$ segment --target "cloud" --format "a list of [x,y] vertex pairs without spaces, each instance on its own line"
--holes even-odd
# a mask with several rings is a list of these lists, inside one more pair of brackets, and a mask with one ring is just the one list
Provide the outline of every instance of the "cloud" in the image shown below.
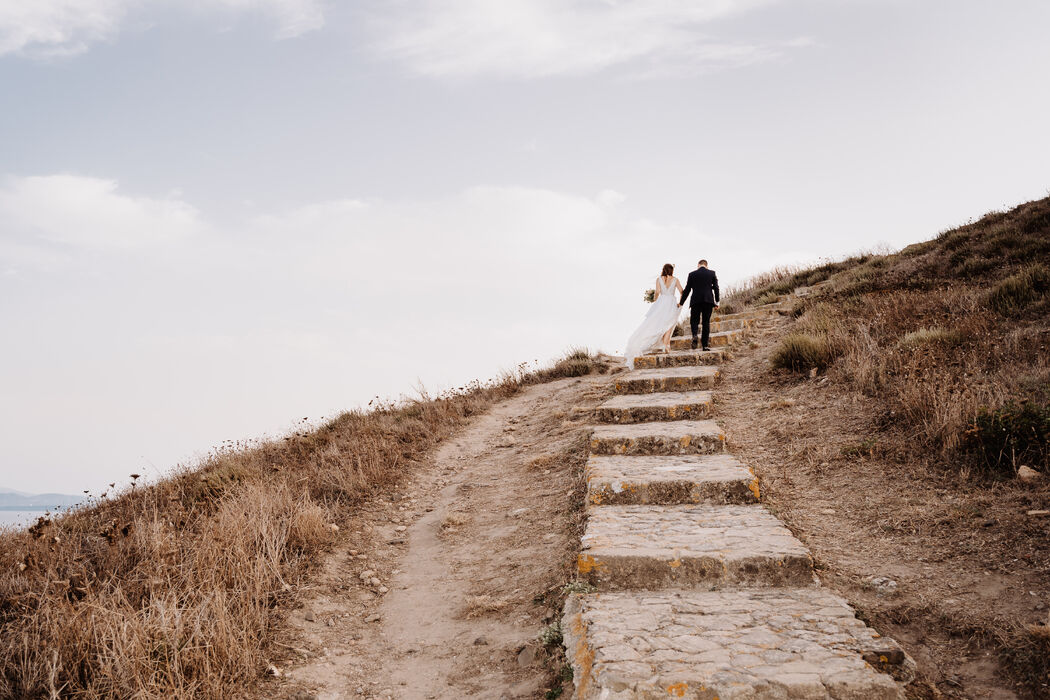
[[530,78],[558,75],[583,75],[623,66],[638,74],[737,66],[769,59],[799,42],[766,45],[718,41],[704,32],[705,25],[777,0],[499,0],[409,0],[394,5],[383,3],[371,16],[372,26],[378,37],[374,46],[379,53],[404,63],[413,71],[422,75],[458,77],[484,76]]
[[0,0],[0,55],[19,53],[41,56],[69,55],[86,51],[93,43],[113,39],[133,17],[148,22],[152,14],[169,7],[200,14],[233,13],[258,13],[275,24],[277,38],[292,38],[320,28],[325,23],[321,0]]
[[56,260],[55,246],[85,249],[133,249],[152,244],[175,241],[203,231],[205,227],[195,208],[173,195],[163,198],[135,197],[120,193],[116,181],[66,174],[44,176],[12,177],[0,183],[0,257],[6,257],[9,262],[29,263],[35,261]]

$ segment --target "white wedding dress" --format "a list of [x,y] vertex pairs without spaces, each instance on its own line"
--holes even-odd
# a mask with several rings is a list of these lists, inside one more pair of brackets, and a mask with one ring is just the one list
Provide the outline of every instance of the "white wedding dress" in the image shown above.
[[660,296],[651,306],[640,325],[629,338],[625,350],[625,357],[630,368],[634,370],[634,360],[657,344],[665,333],[677,323],[680,310],[677,303],[675,293],[676,282],[673,277],[667,287],[663,285],[662,279],[658,279],[657,283],[661,289]]

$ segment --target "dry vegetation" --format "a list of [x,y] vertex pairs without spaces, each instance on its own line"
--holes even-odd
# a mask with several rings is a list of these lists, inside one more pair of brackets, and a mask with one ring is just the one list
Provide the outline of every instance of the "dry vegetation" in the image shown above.
[[130,489],[64,515],[42,520],[27,531],[5,532],[0,539],[0,697],[239,697],[264,670],[265,651],[274,629],[294,601],[296,587],[340,535],[339,526],[367,496],[398,481],[427,452],[473,416],[528,384],[607,370],[607,365],[583,350],[575,350],[551,368],[533,373],[517,372],[485,384],[475,383],[433,398],[346,413],[315,430],[299,432],[282,440],[217,451],[201,464],[154,485]]
[[[824,415],[820,406],[812,408],[811,419],[846,422],[864,438],[837,448],[839,461],[818,449],[820,460],[807,466],[825,472],[823,479],[841,479],[829,465],[865,460],[929,477],[930,520],[912,516],[905,528],[920,541],[938,538],[931,551],[963,539],[974,547],[958,548],[960,564],[997,571],[1008,562],[1015,573],[1031,574],[1026,582],[1042,590],[1050,581],[1050,540],[1045,519],[1025,515],[1027,509],[1046,509],[1050,491],[1050,207],[1050,197],[994,214],[893,254],[867,254],[806,269],[779,269],[732,292],[724,306],[736,307],[772,301],[795,288],[827,281],[817,294],[798,298],[790,314],[795,317],[770,355],[770,382],[783,382],[790,375],[828,387],[840,413]],[[891,625],[907,619],[972,639],[994,648],[1008,676],[1031,697],[1050,697],[1050,620],[1035,622],[1009,608],[948,616],[917,604],[882,610],[878,621]],[[1040,471],[1044,476],[1027,486],[1015,478],[1022,465]],[[936,515],[943,500],[959,500],[950,517],[939,524]],[[885,474],[885,489],[892,492],[894,476]]]

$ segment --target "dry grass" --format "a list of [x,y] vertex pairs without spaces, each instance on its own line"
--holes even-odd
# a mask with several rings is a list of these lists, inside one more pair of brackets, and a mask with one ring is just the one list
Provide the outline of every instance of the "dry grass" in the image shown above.
[[346,413],[313,431],[302,431],[278,441],[218,450],[199,465],[149,487],[133,487],[60,517],[45,519],[29,530],[0,533],[0,693],[0,697],[49,698],[153,697],[175,698],[236,696],[264,671],[266,646],[273,630],[294,599],[298,587],[339,533],[338,526],[364,498],[397,482],[414,463],[474,415],[518,391],[521,385],[606,369],[606,363],[578,351],[548,370],[528,375],[520,370],[489,383],[474,383],[434,398]]
[[488,595],[475,595],[467,603],[464,615],[467,619],[481,617],[490,614],[501,612],[508,607],[510,603],[505,598],[499,598]]
[[[1050,204],[1050,197],[984,218],[893,254],[860,256],[851,260],[776,275],[738,294],[737,301],[754,302],[824,276],[831,283],[815,295],[798,300],[792,313],[796,320],[770,358],[771,365],[802,373],[802,380],[773,372],[770,380],[802,384],[812,367],[825,369],[826,375],[811,386],[842,389],[842,415],[824,416],[839,426],[861,421],[849,430],[861,438],[834,446],[807,443],[785,427],[788,462],[818,473],[830,470],[837,461],[891,461],[919,481],[933,480],[952,485],[954,499],[973,505],[945,519],[943,537],[958,543],[956,555],[1015,562],[1046,546],[1046,531],[1005,498],[1016,491],[1005,488],[1021,464],[1050,472]],[[1014,679],[1037,697],[1049,685],[1046,626],[1026,626],[1016,617],[995,621],[983,619],[958,632],[993,646]],[[980,515],[984,512],[1008,513],[1013,530],[985,550],[964,553],[961,542],[989,541],[998,521]],[[895,520],[895,512],[882,512],[879,525],[888,533],[936,530],[937,522]],[[1041,487],[1029,487],[1010,497],[1025,500],[1024,508],[1045,508]],[[1045,563],[1023,558],[1029,571],[1045,570]],[[983,493],[990,502],[977,504]]]

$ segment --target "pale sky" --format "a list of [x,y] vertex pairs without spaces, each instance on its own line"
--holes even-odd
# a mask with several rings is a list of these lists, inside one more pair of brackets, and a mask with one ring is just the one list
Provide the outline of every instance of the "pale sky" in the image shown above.
[[1050,184],[1049,3],[1041,0],[487,0],[0,0],[0,488],[78,493],[140,472],[154,477],[226,440],[281,434],[304,416],[314,420],[422,385],[435,392],[533,360],[546,361],[574,345],[618,352],[646,309],[642,296],[667,261],[683,276],[706,256],[726,286],[775,265],[809,262],[878,246],[901,247],[977,216],[1046,195]]

